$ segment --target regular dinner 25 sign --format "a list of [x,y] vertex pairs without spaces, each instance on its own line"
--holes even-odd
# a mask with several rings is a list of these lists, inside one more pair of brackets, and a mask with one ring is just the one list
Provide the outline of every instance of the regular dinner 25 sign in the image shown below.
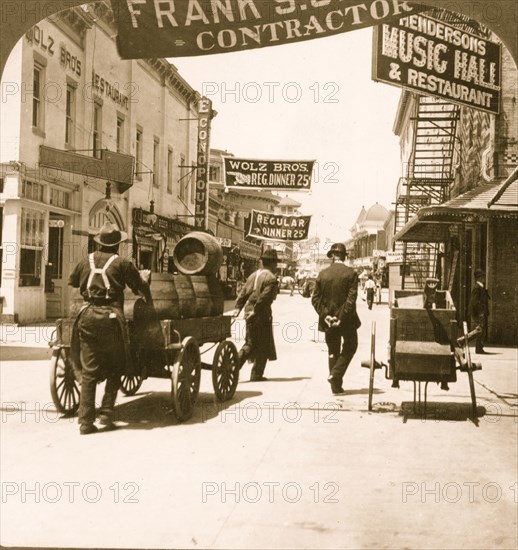
[[251,215],[248,235],[258,239],[281,241],[300,241],[308,239],[309,228],[311,216],[294,216],[274,214],[252,210]]

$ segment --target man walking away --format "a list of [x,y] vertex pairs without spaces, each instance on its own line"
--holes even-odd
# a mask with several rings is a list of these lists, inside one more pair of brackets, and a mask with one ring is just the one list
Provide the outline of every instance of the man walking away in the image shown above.
[[372,274],[369,274],[366,282],[364,288],[366,295],[366,299],[369,311],[370,310],[371,310],[373,305],[375,292],[376,290],[376,283],[374,282]]
[[475,278],[475,284],[472,290],[470,304],[472,328],[479,327],[480,331],[476,339],[476,348],[475,352],[478,354],[485,354],[484,345],[485,340],[487,337],[487,322],[489,314],[489,304],[490,296],[485,286],[486,280],[485,273],[480,269],[476,269],[474,274]]
[[273,333],[272,316],[271,306],[279,291],[277,279],[274,274],[276,270],[278,260],[276,250],[269,249],[264,251],[261,257],[259,269],[249,276],[237,299],[233,316],[237,317],[244,306],[246,325],[246,332],[245,343],[239,353],[239,367],[241,368],[247,360],[253,361],[253,366],[250,381],[266,381],[264,374],[267,361],[273,361],[277,358]]
[[327,255],[333,262],[329,267],[321,271],[317,278],[311,302],[319,317],[319,330],[325,333],[325,339],[328,347],[329,371],[328,381],[330,382],[332,393],[336,395],[344,392],[342,387],[343,377],[358,347],[357,330],[361,323],[356,311],[356,304],[358,288],[358,277],[354,270],[344,264],[347,253],[345,247],[342,243],[337,243],[332,246]]
[[150,304],[151,296],[148,283],[149,271],[142,272],[142,276],[132,262],[119,257],[118,252],[119,244],[127,239],[127,233],[118,230],[111,222],[106,222],[94,239],[100,245],[99,250],[89,255],[78,263],[69,279],[69,285],[80,289],[85,302],[78,315],[74,324],[71,346],[71,355],[75,370],[81,372],[81,387],[79,413],[80,434],[85,435],[99,431],[95,424],[95,396],[97,383],[106,380],[105,392],[102,400],[100,422],[110,430],[116,427],[113,421],[113,410],[120,383],[120,377],[130,361],[129,344],[123,311],[124,289],[126,285],[136,294],[141,292]]

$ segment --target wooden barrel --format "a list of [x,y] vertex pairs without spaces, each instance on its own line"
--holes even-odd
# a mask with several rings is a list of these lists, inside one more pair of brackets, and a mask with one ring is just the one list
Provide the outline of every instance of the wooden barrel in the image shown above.
[[210,316],[218,316],[223,314],[224,308],[224,296],[223,287],[221,281],[214,275],[206,277],[209,291],[212,301],[212,307],[211,311]]
[[150,289],[156,315],[160,319],[178,319],[181,315],[181,307],[180,300],[175,278],[175,275],[168,273],[152,273],[151,280]]
[[186,275],[214,275],[219,269],[223,260],[223,252],[219,243],[216,238],[207,233],[199,232],[191,232],[182,238],[176,245],[173,252],[173,256],[175,264],[180,272]]
[[191,277],[181,274],[173,274],[174,285],[178,296],[179,310],[179,318],[192,318],[196,317],[197,306],[196,305],[196,297]]

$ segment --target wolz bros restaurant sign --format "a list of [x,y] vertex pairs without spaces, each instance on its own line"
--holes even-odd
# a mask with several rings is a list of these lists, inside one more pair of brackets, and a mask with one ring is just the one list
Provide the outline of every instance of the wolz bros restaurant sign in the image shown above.
[[396,18],[421,11],[426,8],[411,5],[405,0],[169,0],[111,0],[118,28],[117,45],[122,59],[195,56],[230,52],[298,42],[337,34],[375,25]]
[[280,241],[300,241],[308,239],[309,228],[311,216],[295,216],[274,214],[252,210],[251,213],[248,235],[258,239]]
[[499,113],[501,94],[501,46],[488,40],[421,14],[416,14],[405,17],[394,23],[384,23],[375,29],[375,53],[372,79],[412,90],[418,93],[439,97],[449,102],[457,103],[495,114]]
[[311,187],[311,180],[313,168],[315,161],[299,161],[246,159],[233,157],[224,157],[224,179],[226,187],[252,189],[277,189],[297,191],[304,190],[309,191]]

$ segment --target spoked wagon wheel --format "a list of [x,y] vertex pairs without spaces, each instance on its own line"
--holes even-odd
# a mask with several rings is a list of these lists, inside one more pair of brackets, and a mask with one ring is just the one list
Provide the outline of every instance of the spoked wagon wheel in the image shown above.
[[69,349],[62,347],[54,348],[50,366],[50,389],[52,398],[58,412],[68,416],[74,415],[78,411],[80,393],[79,384],[75,377],[71,362],[69,358]]
[[182,342],[182,347],[173,366],[172,377],[172,396],[176,415],[179,421],[183,421],[187,420],[192,416],[198,395],[201,375],[201,363],[199,347],[194,338],[190,337],[186,337]]
[[232,341],[223,341],[219,343],[214,356],[212,367],[212,380],[216,398],[219,401],[223,402],[229,400],[234,396],[238,382],[239,376],[239,366],[238,353],[236,347]]
[[127,396],[131,396],[135,394],[139,390],[141,386],[143,381],[143,377],[139,375],[132,376],[124,375],[121,378],[121,385],[120,387],[123,394]]

